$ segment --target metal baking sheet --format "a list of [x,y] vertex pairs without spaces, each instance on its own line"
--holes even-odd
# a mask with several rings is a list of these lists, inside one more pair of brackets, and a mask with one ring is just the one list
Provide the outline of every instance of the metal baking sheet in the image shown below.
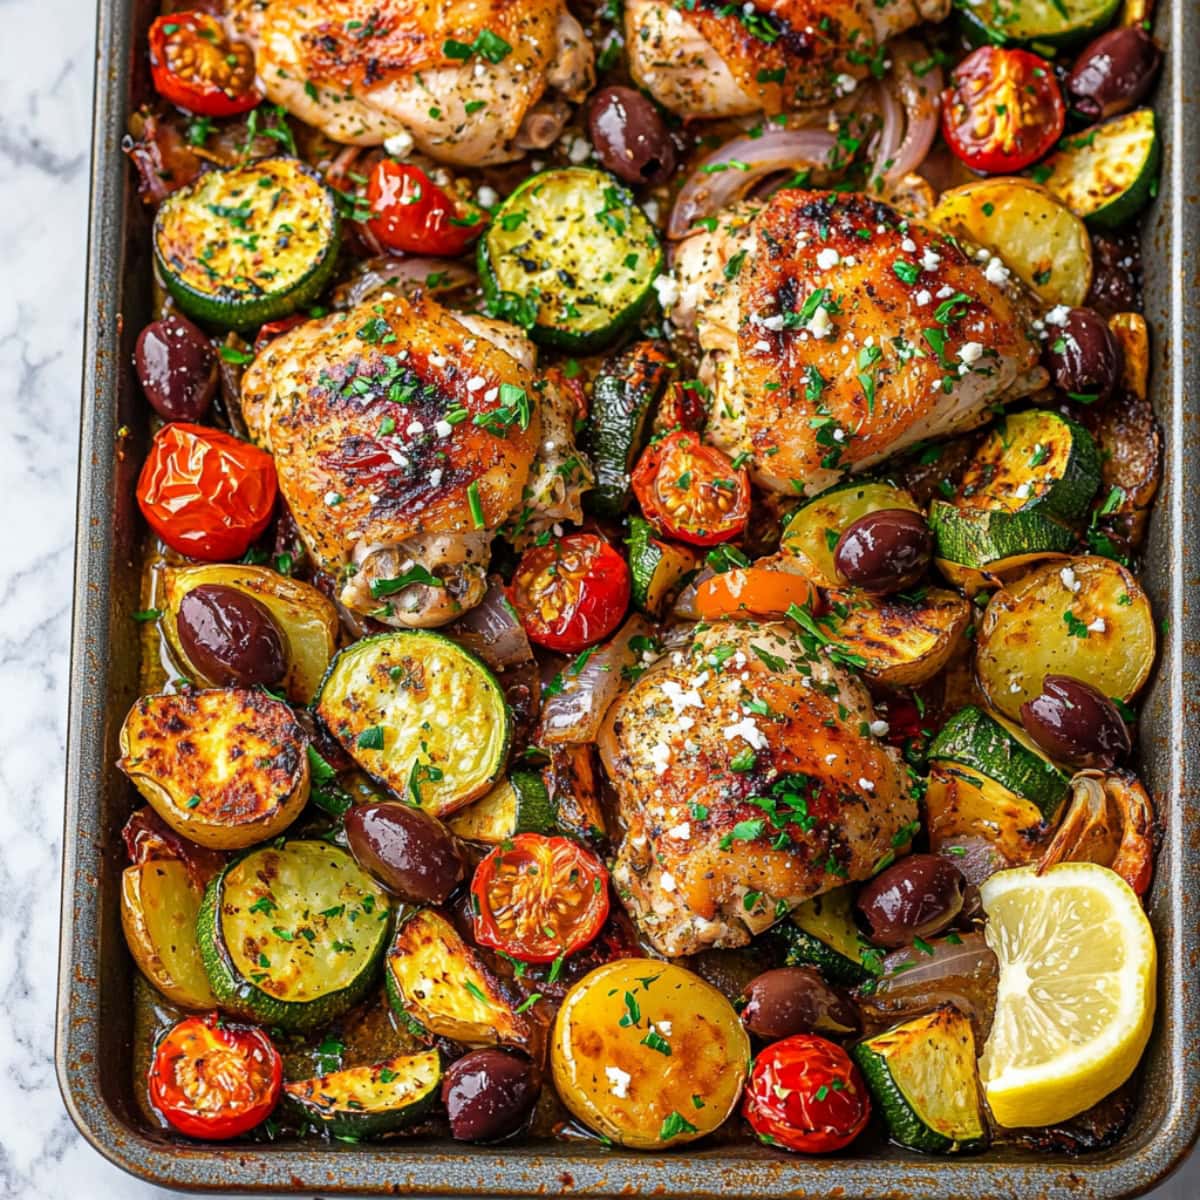
[[1156,101],[1165,147],[1161,194],[1146,220],[1147,314],[1154,338],[1152,392],[1166,435],[1165,481],[1152,519],[1145,582],[1163,626],[1161,663],[1143,712],[1141,756],[1162,826],[1163,844],[1149,905],[1160,949],[1159,1017],[1145,1063],[1136,1115],[1127,1136],[1109,1151],[1078,1158],[997,1150],[973,1159],[926,1158],[882,1145],[823,1160],[789,1157],[748,1143],[654,1155],[549,1141],[489,1148],[407,1140],[378,1146],[288,1142],[259,1146],[210,1146],[177,1140],[146,1124],[135,1103],[131,1070],[132,972],[119,924],[120,828],[129,810],[129,787],[113,767],[119,725],[136,694],[138,570],[134,480],[146,442],[146,414],[130,369],[133,340],[149,314],[148,228],[120,147],[128,112],[150,91],[142,40],[157,7],[152,0],[99,0],[96,85],[66,799],[56,1068],[66,1104],[81,1133],[107,1158],[146,1181],[181,1189],[419,1195],[657,1195],[669,1197],[952,1198],[1111,1200],[1147,1190],[1183,1159],[1200,1129],[1200,1000],[1196,975],[1200,944],[1200,799],[1191,766],[1197,753],[1200,615],[1188,602],[1200,570],[1197,518],[1200,513],[1200,288],[1198,182],[1200,178],[1200,7],[1191,0],[1161,4],[1155,33],[1171,48]]

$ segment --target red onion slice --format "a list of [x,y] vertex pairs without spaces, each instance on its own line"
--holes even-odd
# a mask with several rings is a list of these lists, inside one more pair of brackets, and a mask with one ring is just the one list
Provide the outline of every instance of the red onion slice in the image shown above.
[[475,278],[473,269],[461,260],[429,257],[396,257],[381,255],[365,261],[357,274],[334,290],[332,298],[333,306],[338,309],[353,307],[381,291],[389,288],[406,294],[417,288],[433,293],[448,291],[471,283]]
[[670,239],[679,239],[692,232],[696,222],[714,214],[743,196],[755,182],[770,174],[807,167],[829,167],[837,145],[834,135],[824,130],[823,129],[770,130],[758,137],[738,136],[705,158],[684,184],[678,195],[668,223],[667,234]]
[[508,599],[501,581],[493,576],[483,599],[444,631],[448,635],[474,653],[493,669],[499,671],[534,661],[533,652],[525,631]]
[[901,39],[892,44],[893,72],[882,90],[890,99],[890,107],[895,109],[897,95],[903,107],[905,117],[903,138],[890,145],[884,145],[889,135],[893,140],[898,136],[888,128],[888,100],[884,101],[884,127],[872,170],[872,183],[881,178],[885,190],[918,168],[928,153],[937,134],[943,85],[943,72],[935,62],[919,76],[914,69],[915,63],[932,61],[928,49],[911,39]]

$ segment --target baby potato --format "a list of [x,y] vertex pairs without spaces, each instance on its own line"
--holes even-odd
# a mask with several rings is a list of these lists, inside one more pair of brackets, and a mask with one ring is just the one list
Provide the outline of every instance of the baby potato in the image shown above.
[[281,834],[301,812],[309,795],[310,775],[306,737],[288,705],[256,690],[219,689],[148,696],[138,700],[126,718],[120,737],[122,756],[117,763],[168,826],[201,846],[223,850],[241,849]]
[[554,1083],[565,1104],[585,1125],[625,1146],[650,1150],[692,1141],[716,1130],[734,1110],[747,1075],[750,1052],[749,1039],[733,1007],[720,992],[693,973],[675,964],[648,959],[620,959],[597,968],[571,987],[560,1010],[553,1033],[551,1056]]

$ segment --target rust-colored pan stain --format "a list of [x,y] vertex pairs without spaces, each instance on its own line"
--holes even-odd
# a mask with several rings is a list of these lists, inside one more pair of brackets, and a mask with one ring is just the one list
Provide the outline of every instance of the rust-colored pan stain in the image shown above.
[[1127,1135],[1111,1149],[1079,1158],[999,1148],[977,1158],[926,1159],[873,1141],[851,1155],[806,1161],[746,1143],[700,1143],[676,1154],[641,1154],[606,1149],[594,1141],[545,1141],[486,1147],[414,1139],[378,1145],[298,1142],[223,1147],[177,1141],[145,1119],[134,1094],[129,1052],[133,1034],[132,969],[120,929],[118,832],[128,813],[129,789],[115,767],[120,718],[137,697],[137,631],[126,615],[139,607],[133,476],[137,455],[121,455],[122,425],[144,446],[147,431],[130,368],[134,335],[149,317],[148,221],[134,193],[120,147],[128,112],[149,94],[148,67],[139,47],[159,6],[151,0],[102,0],[99,6],[71,695],[69,722],[56,1064],[65,1103],[80,1131],[104,1156],[137,1176],[167,1187],[211,1191],[397,1195],[759,1197],[872,1197],[876,1200],[1111,1200],[1144,1192],[1182,1161],[1200,1129],[1200,1007],[1192,980],[1200,951],[1200,796],[1188,763],[1200,750],[1195,694],[1200,623],[1187,597],[1200,555],[1200,367],[1200,215],[1194,189],[1200,166],[1200,62],[1189,50],[1200,44],[1200,7],[1191,3],[1157,5],[1156,36],[1172,48],[1156,101],[1165,147],[1161,194],[1148,218],[1145,240],[1147,309],[1154,337],[1152,399],[1165,432],[1163,490],[1151,518],[1144,583],[1165,631],[1161,664],[1143,710],[1141,747],[1146,777],[1161,816],[1164,849],[1148,901],[1160,952],[1159,1011]]

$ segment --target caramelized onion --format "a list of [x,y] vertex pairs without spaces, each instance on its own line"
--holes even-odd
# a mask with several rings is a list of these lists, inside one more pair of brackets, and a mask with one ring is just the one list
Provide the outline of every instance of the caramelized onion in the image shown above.
[[482,600],[459,619],[444,630],[446,634],[473,652],[494,670],[500,671],[533,661],[532,649],[524,629],[506,596],[502,581],[493,575],[488,582],[488,588]]

